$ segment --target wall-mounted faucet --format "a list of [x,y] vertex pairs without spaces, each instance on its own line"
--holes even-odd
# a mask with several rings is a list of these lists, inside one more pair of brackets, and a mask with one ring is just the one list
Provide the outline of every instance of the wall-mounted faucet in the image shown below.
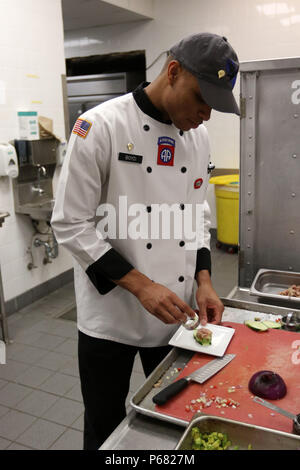
[[57,258],[58,254],[58,244],[54,235],[54,234],[51,227],[48,235],[48,239],[46,241],[39,238],[35,238],[34,242],[34,246],[37,247],[44,246],[45,250],[45,257],[43,261],[44,265],[45,264],[53,262],[50,260]]
[[45,167],[39,164],[35,166],[37,166],[37,183],[36,185],[32,185],[32,189],[34,192],[38,192],[40,196],[41,195],[44,194],[45,190],[41,188],[41,176],[44,177],[47,175],[47,171]]

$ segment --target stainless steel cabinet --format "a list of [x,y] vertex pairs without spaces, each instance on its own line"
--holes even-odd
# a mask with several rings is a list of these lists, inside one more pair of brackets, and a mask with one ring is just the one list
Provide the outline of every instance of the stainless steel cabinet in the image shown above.
[[300,57],[241,63],[241,127],[240,156],[240,242],[239,265],[239,287],[250,287],[257,271],[261,268],[289,271],[300,271],[300,98]]

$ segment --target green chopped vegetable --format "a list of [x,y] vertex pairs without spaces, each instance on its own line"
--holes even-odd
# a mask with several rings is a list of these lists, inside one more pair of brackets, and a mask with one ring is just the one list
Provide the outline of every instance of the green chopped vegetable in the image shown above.
[[[238,444],[232,447],[232,442],[228,438],[226,433],[215,432],[207,433],[208,432],[201,433],[198,427],[194,426],[191,430],[192,442],[192,450],[239,450]],[[248,443],[248,450],[252,450],[252,445]],[[231,449],[228,448],[231,447]]]
[[227,435],[224,433],[215,432],[209,433],[200,433],[199,428],[197,427],[193,427],[191,432],[192,436],[192,450],[225,450],[232,444],[228,439]]

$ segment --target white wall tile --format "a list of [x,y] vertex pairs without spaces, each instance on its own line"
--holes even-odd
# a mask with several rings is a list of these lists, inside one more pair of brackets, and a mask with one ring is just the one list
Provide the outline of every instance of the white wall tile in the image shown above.
[[[18,133],[17,110],[23,109],[32,110],[37,110],[39,114],[53,119],[54,132],[64,140],[65,136],[61,81],[61,74],[65,74],[65,65],[61,0],[0,0],[0,10],[6,14],[0,14],[0,75],[5,84],[5,103],[0,105],[0,141],[6,142],[19,137]],[[28,216],[15,214],[12,184],[8,178],[0,178],[0,209],[7,210],[10,214],[0,229],[0,259],[3,281],[5,300],[8,300],[54,277],[72,267],[71,257],[65,253],[48,265],[43,265],[44,248],[33,248],[34,256],[38,268],[30,271],[26,268],[31,258],[26,252],[28,247],[31,243],[34,229]],[[42,102],[34,104],[33,100]]]

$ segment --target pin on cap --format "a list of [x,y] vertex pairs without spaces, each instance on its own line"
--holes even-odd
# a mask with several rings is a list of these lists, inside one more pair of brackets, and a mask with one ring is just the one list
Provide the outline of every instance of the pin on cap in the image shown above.
[[237,55],[232,47],[226,38],[215,34],[207,33],[201,33],[188,36],[170,48],[170,53],[184,68],[197,77],[199,84],[201,93],[205,102],[215,110],[240,115],[240,112],[232,91],[235,84],[239,68],[239,63]]

